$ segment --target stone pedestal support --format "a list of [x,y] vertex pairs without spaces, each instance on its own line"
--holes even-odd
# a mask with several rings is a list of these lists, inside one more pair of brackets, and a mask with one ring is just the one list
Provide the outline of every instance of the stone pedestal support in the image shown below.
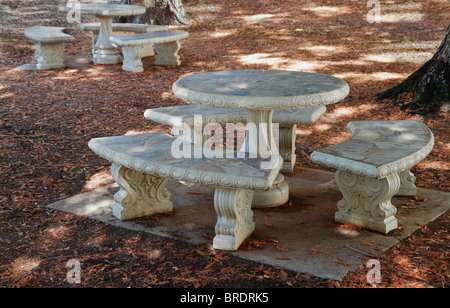
[[128,220],[159,213],[170,212],[174,209],[172,203],[169,199],[171,195],[169,191],[164,187],[168,179],[145,174],[122,166],[113,162],[111,169],[111,173],[114,179],[118,183],[120,190],[113,196],[116,202],[112,208],[114,216],[121,220]]
[[247,190],[216,188],[214,198],[214,205],[216,213],[218,217],[215,229],[216,235],[213,240],[213,245],[214,249],[233,251],[237,250],[240,245],[248,236],[252,234],[255,228],[255,224],[253,221],[253,213],[251,209],[251,205],[253,196],[253,191]]
[[[277,155],[279,154],[279,150],[274,140],[272,126],[273,110],[246,110],[247,114],[247,130],[245,142],[241,150],[250,153],[254,153],[262,156]],[[284,180],[284,176],[280,173],[269,190],[265,191],[255,191],[253,202],[253,208],[260,208],[275,207],[286,203],[289,199],[289,189],[288,185]]]
[[37,69],[42,70],[62,68],[66,67],[62,55],[63,57],[64,49],[64,42],[56,42],[50,43],[38,42],[34,42],[36,49],[34,58],[37,62]]
[[281,125],[279,128],[279,150],[280,154],[283,159],[284,163],[281,172],[287,173],[291,173],[293,172],[296,160],[295,145],[296,137],[295,137],[297,125]]
[[337,185],[343,195],[343,199],[338,202],[338,210],[335,214],[335,221],[342,223],[352,223],[364,228],[380,232],[385,234],[398,227],[398,223],[395,217],[397,210],[391,203],[391,198],[396,194],[400,187],[400,177],[396,174],[389,175],[385,178],[379,179],[359,175],[338,169],[335,176]]
[[112,20],[114,16],[96,16],[100,22],[100,29],[94,48],[94,54],[93,59],[94,63],[101,64],[116,64],[121,62],[122,58],[119,54],[116,46],[109,39],[113,36],[112,25]]
[[155,60],[155,65],[163,65],[165,66],[170,65],[174,65],[178,66],[181,65],[181,61],[178,53],[181,47],[181,43],[178,41],[172,41],[174,42],[169,42],[165,43],[155,44],[154,47],[156,51]]

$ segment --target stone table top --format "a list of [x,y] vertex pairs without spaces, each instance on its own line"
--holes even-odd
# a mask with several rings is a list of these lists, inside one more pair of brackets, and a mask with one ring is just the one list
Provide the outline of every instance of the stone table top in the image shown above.
[[[141,6],[132,5],[112,4],[80,4],[80,10],[81,14],[101,16],[119,16],[134,15],[145,14],[145,8]],[[66,7],[65,10],[68,11],[74,9],[71,7]]]
[[177,80],[172,87],[176,96],[190,103],[222,108],[244,109],[251,110],[262,110],[291,109],[326,105],[339,102],[349,94],[349,86],[345,81],[332,76],[313,73],[290,71],[266,70],[240,70],[236,71],[225,71],[211,72],[192,75]]

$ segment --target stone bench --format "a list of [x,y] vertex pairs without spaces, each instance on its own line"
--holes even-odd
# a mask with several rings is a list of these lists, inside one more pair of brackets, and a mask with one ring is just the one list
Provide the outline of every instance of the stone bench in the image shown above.
[[[224,250],[237,250],[243,240],[253,232],[255,227],[251,207],[254,190],[267,190],[272,184],[280,170],[282,163],[281,159],[278,155],[274,160],[258,158],[226,158],[237,154],[233,151],[224,153],[224,157],[208,158],[201,154],[207,150],[199,145],[186,142],[162,132],[143,134],[95,138],[89,142],[89,147],[97,154],[113,163],[111,169],[112,176],[121,188],[114,196],[116,202],[113,206],[113,215],[122,220],[126,220],[169,211],[173,210],[170,194],[164,186],[169,178],[193,183],[198,183],[215,187],[214,206],[218,217],[215,229],[216,235],[213,241],[214,248]],[[185,158],[174,154],[174,149],[179,149],[181,145],[185,147],[190,147],[189,157]],[[265,169],[261,169],[263,162]]]
[[74,37],[64,32],[67,30],[62,27],[34,26],[33,27],[27,28],[24,33],[27,38],[32,39],[36,47],[34,60],[37,61],[36,69],[43,70],[61,68],[65,67],[63,56],[64,50],[64,43],[74,41]]
[[136,72],[142,72],[143,70],[142,58],[146,56],[147,52],[146,51],[153,46],[156,51],[155,62],[156,65],[180,65],[181,63],[178,53],[181,47],[180,40],[189,36],[188,32],[180,31],[157,31],[153,32],[111,37],[111,42],[119,46],[122,46],[122,52],[124,57],[122,69],[127,71]]
[[[192,138],[194,142],[203,144],[210,136],[204,133],[204,126],[210,123],[217,123],[221,125],[228,123],[247,123],[247,118],[245,110],[220,108],[197,105],[180,105],[182,106],[165,107],[145,110],[144,117],[150,120],[174,127],[180,127],[187,125],[194,133],[194,116],[201,115],[201,134],[194,134]],[[282,172],[289,173],[293,171],[296,159],[295,148],[297,124],[306,125],[311,125],[317,121],[326,111],[326,106],[320,106],[318,107],[311,107],[299,109],[285,110],[275,110],[273,116],[273,123],[279,123],[279,152],[284,161]]]
[[350,138],[338,144],[315,151],[311,155],[312,162],[338,169],[335,175],[337,185],[343,195],[343,199],[337,203],[338,209],[335,215],[336,222],[345,223],[352,223],[365,228],[383,233],[387,233],[399,226],[395,216],[397,209],[391,204],[391,198],[395,195],[416,195],[415,177],[409,170],[430,153],[434,145],[434,138],[432,133],[426,125],[419,121],[402,120],[404,121],[363,121],[349,122],[347,127],[352,134]]
[[[159,25],[138,24],[128,23],[112,23],[112,31],[123,32],[145,33],[156,31],[168,31],[168,27]],[[92,32],[92,54],[95,55],[95,45],[97,41],[99,35],[100,27],[100,23],[80,23],[76,25],[84,31]],[[146,56],[150,56],[154,55],[152,47],[147,51]]]

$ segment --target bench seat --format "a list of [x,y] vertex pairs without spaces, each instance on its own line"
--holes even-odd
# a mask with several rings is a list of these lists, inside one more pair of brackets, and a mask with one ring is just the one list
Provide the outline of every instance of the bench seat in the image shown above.
[[[156,31],[167,31],[169,30],[167,26],[157,25],[142,24],[126,23],[112,23],[112,32],[125,32],[142,33],[146,33]],[[84,31],[92,32],[92,54],[95,55],[95,46],[99,35],[100,29],[100,23],[80,23],[76,25]],[[146,56],[150,56],[154,55],[152,47],[146,55]]]
[[155,60],[155,65],[182,65],[178,53],[181,47],[180,40],[188,37],[188,32],[182,31],[155,31],[153,32],[111,37],[111,42],[119,46],[122,46],[122,52],[124,57],[122,69],[127,71],[136,72],[142,72],[143,70],[142,58],[146,56],[146,51],[153,46],[156,51]]
[[[156,25],[143,24],[125,23],[112,23],[112,27],[113,31],[133,32],[136,33],[146,33],[154,31],[168,31],[168,26]],[[76,25],[81,29],[85,31],[91,31],[89,32],[99,33],[100,29],[100,23],[80,23]]]
[[337,169],[335,177],[337,185],[344,196],[338,203],[338,211],[335,215],[335,221],[345,223],[350,222],[365,228],[385,233],[397,228],[398,224],[395,215],[397,211],[390,201],[394,195],[416,195],[415,177],[409,170],[430,153],[434,145],[434,136],[428,127],[420,121],[401,120],[399,121],[358,121],[350,122],[347,127],[352,134],[350,138],[338,144],[315,151],[311,154],[312,161],[316,163]]
[[[223,153],[223,158],[217,156],[209,158],[201,154],[208,150],[199,145],[186,142],[162,132],[144,134],[94,138],[89,143],[89,147],[97,154],[113,163],[111,169],[112,176],[119,185],[120,189],[114,196],[116,202],[113,206],[113,215],[122,220],[127,220],[154,214],[172,211],[173,206],[165,184],[169,178],[194,183],[198,183],[215,187],[214,207],[218,216],[216,227],[216,236],[213,242],[214,248],[225,250],[236,250],[245,238],[249,236],[254,230],[253,214],[251,208],[254,190],[267,190],[273,183],[281,167],[282,161],[279,156],[275,159],[251,158],[237,158],[234,151]],[[181,147],[190,149],[187,157],[180,157],[173,151]]]
[[[230,123],[247,123],[247,116],[245,110],[237,109],[218,108],[198,105],[182,105],[178,106],[166,107],[145,110],[144,117],[150,120],[174,127],[182,127],[186,124],[194,133],[194,120],[195,116],[201,116],[201,134],[193,134],[193,142],[200,143],[204,143],[210,136],[204,132],[204,126],[210,123],[216,123],[223,125]],[[297,124],[304,125],[311,125],[317,121],[326,111],[326,106],[318,106],[298,109],[284,110],[275,110],[273,116],[273,123],[279,123],[279,151],[284,161],[282,172],[289,173],[293,171],[296,159],[295,148]]]
[[75,37],[66,33],[66,28],[62,27],[40,26],[32,26],[34,27],[27,28],[24,33],[27,38],[32,39],[36,47],[34,60],[37,61],[36,69],[43,70],[61,68],[65,67],[63,56],[64,50],[64,43],[74,41]]

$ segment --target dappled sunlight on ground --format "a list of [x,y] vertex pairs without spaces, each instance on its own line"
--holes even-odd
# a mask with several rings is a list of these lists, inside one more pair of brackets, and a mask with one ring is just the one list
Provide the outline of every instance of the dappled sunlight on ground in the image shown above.
[[310,6],[308,7],[300,9],[303,11],[307,11],[312,12],[319,17],[334,17],[342,14],[346,14],[350,12],[351,11],[349,7],[343,6]]
[[352,73],[336,74],[333,76],[347,80],[351,80],[355,82],[365,82],[375,80],[383,81],[384,80],[393,79],[397,79],[400,81],[409,76],[410,75],[406,73],[404,74],[393,73],[387,72],[379,72],[375,73],[368,74],[362,73]]
[[425,14],[417,13],[389,13],[387,14],[382,14],[380,18],[381,23],[382,22],[391,23],[412,22],[422,22],[425,16]]

